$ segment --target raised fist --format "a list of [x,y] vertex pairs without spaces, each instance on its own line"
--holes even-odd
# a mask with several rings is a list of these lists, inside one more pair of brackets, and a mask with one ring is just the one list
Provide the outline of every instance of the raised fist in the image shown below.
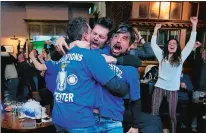
[[198,40],[196,43],[195,41],[194,49],[195,49],[201,46],[202,45]]
[[34,53],[31,51],[29,55],[29,57],[32,58],[30,59],[35,58]]
[[158,30],[161,28],[161,24],[156,24],[155,29]]
[[198,21],[197,17],[190,17],[190,22],[191,20],[192,24],[195,24],[196,25]]

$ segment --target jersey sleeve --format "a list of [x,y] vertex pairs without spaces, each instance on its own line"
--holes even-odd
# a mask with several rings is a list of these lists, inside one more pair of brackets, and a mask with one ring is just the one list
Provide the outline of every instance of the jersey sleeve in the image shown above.
[[108,83],[115,75],[115,73],[111,70],[109,66],[106,62],[103,56],[102,56],[98,53],[94,51],[90,51],[89,55],[88,55],[86,60],[86,64],[88,68],[88,70],[93,78],[102,85],[104,85]]

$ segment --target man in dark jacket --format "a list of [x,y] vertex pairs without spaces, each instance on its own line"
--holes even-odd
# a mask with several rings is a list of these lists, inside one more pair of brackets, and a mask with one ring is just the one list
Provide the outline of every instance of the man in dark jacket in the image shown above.
[[[19,86],[19,90],[23,93],[23,97],[25,98],[29,95],[31,91],[36,91],[36,87],[33,77],[35,76],[33,72],[33,69],[28,63],[23,52],[21,52],[17,54],[18,61],[19,63],[17,68],[18,72],[19,79],[20,81]],[[25,100],[23,99],[18,99],[21,100]],[[18,98],[22,98],[21,96]]]

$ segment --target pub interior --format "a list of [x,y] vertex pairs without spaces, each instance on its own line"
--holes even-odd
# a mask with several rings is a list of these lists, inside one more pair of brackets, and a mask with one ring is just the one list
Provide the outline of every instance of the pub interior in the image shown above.
[[[107,1],[81,1],[1,1],[1,111],[1,130],[6,133],[15,132],[38,132],[61,133],[65,132],[74,133],[89,132],[120,133],[206,133],[206,1]],[[111,85],[109,81],[107,71],[101,66],[102,56],[93,55],[88,52],[81,52],[92,56],[89,61],[84,61],[83,67],[76,69],[79,66],[73,61],[80,62],[85,59],[83,55],[75,54],[70,54],[80,46],[74,42],[74,47],[71,46],[73,41],[70,36],[79,28],[74,25],[80,21],[87,24],[88,36],[81,30],[76,31],[87,41],[90,40],[91,44],[88,48],[92,50],[101,47],[97,45],[103,42],[104,48],[110,48],[115,51],[113,54],[121,52],[121,56],[129,58],[106,56],[103,50],[100,52],[106,60],[112,59],[108,66],[117,73],[115,77],[122,79],[122,70],[116,66],[130,67],[135,68],[135,73],[127,74],[127,79],[120,81],[128,84],[129,92],[126,96],[120,96],[109,91],[105,88],[110,85],[116,88],[115,83]],[[181,62],[178,66],[173,66],[169,60],[167,62],[168,68],[172,70],[164,70],[163,62],[171,57],[175,58],[171,53],[165,57],[160,61],[153,47],[154,41],[156,41],[157,47],[164,51],[165,46],[169,51],[180,48],[180,54],[177,60]],[[86,74],[92,77],[89,79],[99,85],[101,89],[89,91],[84,91],[84,87],[87,83],[81,84],[82,76]],[[65,42],[71,48],[67,50],[65,55],[61,52],[60,45]],[[169,90],[158,86],[160,80],[165,82],[169,89],[170,84],[174,87]],[[111,22],[111,31],[105,26],[101,27],[100,20],[105,23]],[[119,124],[119,128],[113,129],[111,121],[115,124]],[[124,45],[127,41],[129,45],[124,54]],[[105,125],[101,125],[101,118],[107,120]],[[185,48],[190,45],[189,43],[193,42],[191,50]],[[177,82],[178,89],[175,89],[173,81]],[[141,112],[139,116],[135,117],[138,113],[133,110],[135,109]],[[183,52],[189,52],[185,60]],[[158,114],[154,114],[156,107],[154,106],[158,106]],[[132,95],[138,96],[138,99],[133,100]],[[137,81],[128,82],[135,77]],[[125,35],[129,34],[126,39],[120,35]],[[94,109],[94,114],[87,112]],[[175,45],[170,43],[171,40],[176,42]],[[86,69],[85,73],[81,73],[82,69]],[[134,83],[135,91],[131,91]],[[93,102],[100,105],[94,107]],[[159,128],[156,126],[160,118]],[[132,34],[135,35],[131,44]],[[112,47],[113,41],[118,42]],[[77,86],[77,91],[71,88]],[[94,116],[97,123],[93,123]],[[91,123],[85,121],[92,119]],[[108,99],[109,95],[114,100]],[[88,27],[92,27],[90,33]],[[61,69],[55,69],[55,65]],[[113,115],[108,119],[107,115]],[[159,55],[165,56],[164,52]],[[68,61],[61,61],[65,59],[66,57]],[[88,68],[85,64],[89,62]],[[140,125],[142,119],[144,124]],[[75,19],[80,16],[82,19]],[[160,90],[159,95],[155,94]],[[195,35],[195,39],[190,39]],[[161,77],[163,72],[165,77]],[[92,115],[87,120],[88,115]],[[97,69],[95,66],[102,67]],[[102,104],[105,108],[101,109]],[[84,48],[78,48],[83,51]],[[98,77],[99,73],[103,75]],[[105,90],[107,95],[103,94]],[[92,97],[98,97],[93,100]],[[81,38],[76,40],[82,41]],[[93,60],[97,61],[92,64]],[[159,97],[160,103],[157,102]],[[153,40],[156,36],[157,40]],[[71,74],[73,70],[75,74]],[[70,108],[63,108],[66,106]],[[123,63],[117,64],[122,61]]]

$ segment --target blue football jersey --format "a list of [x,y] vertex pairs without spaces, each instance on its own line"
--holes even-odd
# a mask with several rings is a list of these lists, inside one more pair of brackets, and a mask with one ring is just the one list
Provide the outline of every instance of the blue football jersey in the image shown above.
[[[140,99],[140,87],[138,71],[137,69],[133,67],[127,66],[116,65],[110,64],[111,69],[115,72],[117,76],[125,81],[129,84],[130,88],[129,94],[129,98],[133,101]],[[114,96],[105,89],[103,89],[103,103],[102,105],[98,107],[100,112],[100,115],[106,117],[113,118],[111,119],[122,121],[123,119],[124,107],[124,103],[123,98],[121,98]]]
[[115,75],[115,74],[109,67],[102,56],[98,53],[94,51],[90,51],[90,50],[77,47],[74,47],[65,55],[57,62],[57,66],[58,70],[56,81],[56,88],[54,91],[54,105],[52,114],[53,122],[56,124],[61,126],[65,128],[79,128],[91,126],[95,125],[95,119],[93,113],[93,109],[95,104],[101,105],[101,100],[97,101],[97,97],[96,93],[101,92],[102,86],[109,82]]

